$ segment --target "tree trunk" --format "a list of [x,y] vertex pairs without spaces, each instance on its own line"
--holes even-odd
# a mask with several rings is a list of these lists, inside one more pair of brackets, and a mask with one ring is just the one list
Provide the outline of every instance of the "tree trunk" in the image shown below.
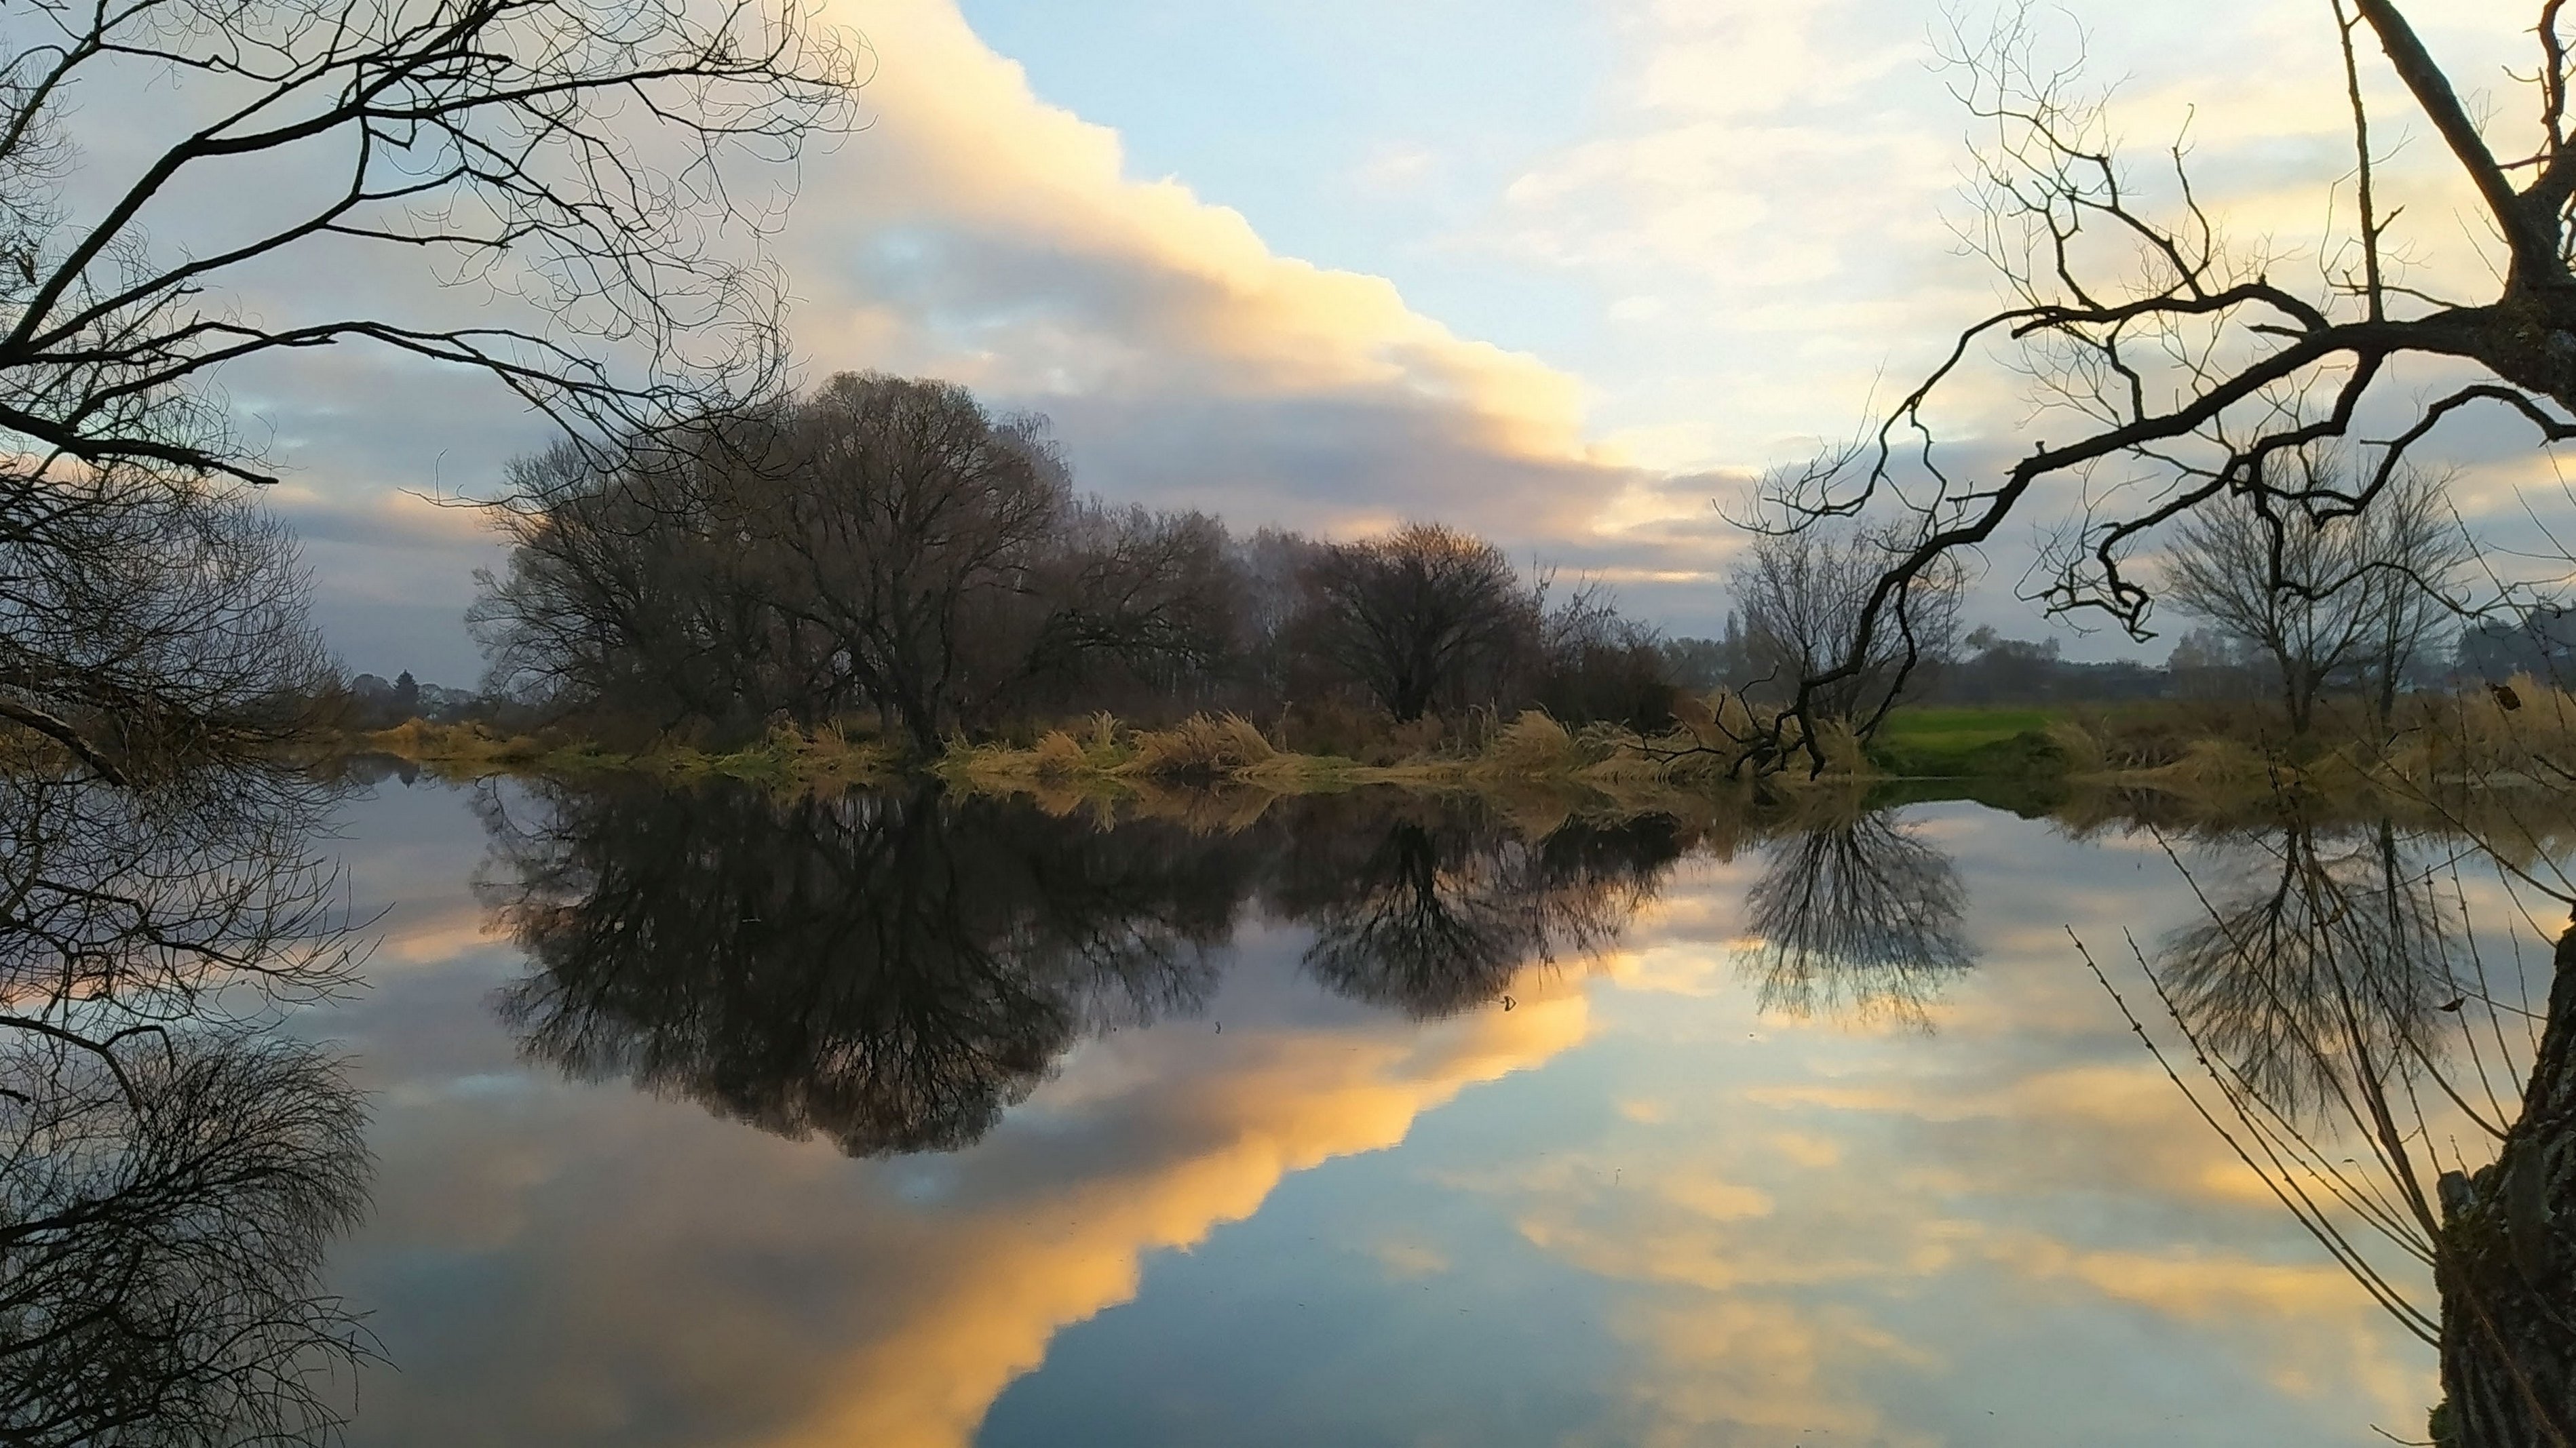
[[2522,1110],[2496,1161],[2470,1178],[2451,1172],[2440,1181],[2445,1223],[2435,1263],[2442,1306],[2441,1376],[2447,1400],[2434,1416],[2434,1438],[2444,1448],[2576,1448],[2576,925],[2557,944],[2547,1018]]

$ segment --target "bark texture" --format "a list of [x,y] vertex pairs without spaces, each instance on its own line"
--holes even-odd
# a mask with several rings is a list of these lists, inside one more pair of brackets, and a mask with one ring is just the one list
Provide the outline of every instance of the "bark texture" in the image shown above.
[[2576,1443],[2576,925],[2558,943],[2546,1024],[2520,1116],[2496,1161],[2470,1177],[2451,1172],[2441,1180],[2445,1222],[2436,1271],[2443,1308],[2441,1375],[2447,1400],[2434,1416],[2433,1437],[2444,1448],[2568,1448]]

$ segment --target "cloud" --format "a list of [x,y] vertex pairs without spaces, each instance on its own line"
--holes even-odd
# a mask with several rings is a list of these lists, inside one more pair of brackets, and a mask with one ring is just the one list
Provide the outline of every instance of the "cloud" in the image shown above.
[[[1708,507],[1765,468],[1846,436],[1993,301],[1991,277],[1954,245],[1965,121],[1930,61],[1939,5],[1616,0],[1593,13],[1618,50],[1582,131],[1528,154],[1492,196],[1487,219],[1390,251],[1389,268],[1458,265],[1546,314],[1547,357],[1482,341],[1427,313],[1397,280],[1282,255],[1247,215],[1209,201],[1184,178],[1136,176],[1118,132],[1037,97],[1025,69],[981,40],[953,0],[835,0],[825,17],[865,32],[879,61],[861,102],[868,128],[805,157],[781,248],[806,375],[865,367],[945,376],[1054,419],[1083,484],[1113,496],[1344,535],[1435,516],[1616,584],[1632,607],[1693,632],[1718,625],[1725,566],[1742,543]],[[339,528],[306,505],[326,616],[354,666],[465,683],[477,666],[458,622],[487,543],[407,530],[368,502],[394,490],[478,491],[544,433],[512,400],[477,380],[350,348],[241,371],[231,382],[236,408],[303,488],[341,508]],[[2288,9],[2211,5],[2086,12],[2101,70],[2135,74],[2118,114],[2150,158],[2186,115],[2210,197],[2246,240],[2308,246],[2345,159],[2338,66],[2324,22]],[[2455,176],[2376,68],[2393,198],[2405,200],[2418,279],[2472,288],[2486,265]],[[2473,466],[2465,491],[2476,519],[2507,527],[2529,437],[2492,418],[2445,432],[2440,446]],[[1396,135],[1316,161],[1352,191],[1419,189],[1466,159]],[[1989,471],[2030,425],[2009,378],[1966,383],[1942,427]],[[2423,18],[2428,39],[2459,74],[2490,74],[2524,39],[2492,3]],[[334,302],[390,294],[445,307],[417,273],[334,250],[286,282]],[[1980,615],[2028,617],[2005,593],[2030,555],[2019,526],[1998,542]],[[257,187],[201,199],[209,215],[255,204]]]
[[[1037,98],[1022,67],[986,46],[949,0],[874,0],[826,7],[825,19],[861,29],[879,60],[862,100],[867,128],[805,158],[779,254],[794,291],[791,326],[807,377],[868,368],[957,379],[1002,408],[1048,412],[1084,485],[1121,499],[1216,510],[1244,527],[1274,522],[1340,536],[1432,516],[1488,533],[1515,551],[1603,553],[1655,577],[1699,583],[1705,554],[1674,566],[1685,540],[1647,535],[1629,557],[1620,538],[1662,479],[1589,439],[1585,386],[1534,357],[1461,335],[1412,307],[1387,278],[1322,267],[1274,251],[1241,213],[1204,201],[1180,180],[1131,177],[1118,134]],[[354,356],[289,361],[245,377],[237,398],[303,483],[327,613],[336,620],[408,617],[413,650],[438,659],[428,675],[457,682],[467,575],[489,559],[472,540],[332,525],[394,522],[369,501],[394,488],[471,493],[491,487],[505,458],[543,442],[538,425],[489,387],[385,359]],[[1397,184],[1435,163],[1419,148],[1390,147],[1365,168],[1376,184]],[[360,667],[401,667],[406,646],[377,629],[345,641]]]
[[810,170],[788,245],[800,291],[797,336],[817,369],[871,366],[957,377],[999,401],[1053,414],[1084,482],[1112,493],[1339,533],[1434,513],[1516,543],[1583,531],[1594,513],[1628,483],[1630,470],[1584,441],[1584,394],[1577,380],[1532,358],[1460,336],[1408,306],[1392,282],[1275,254],[1240,213],[1205,202],[1179,181],[1130,178],[1116,133],[1038,100],[1020,66],[991,52],[946,0],[906,0],[845,12],[862,21],[883,62],[867,96],[876,124]]
[[1433,175],[1440,163],[1439,155],[1427,147],[1410,143],[1380,143],[1355,171],[1353,179],[1361,186],[1376,192],[1395,194],[1422,183]]
[[[1603,1080],[1605,1130],[1455,1182],[1489,1196],[1533,1247],[1610,1286],[1592,1313],[1631,1345],[1624,1441],[1789,1444],[1818,1441],[2095,1442],[2132,1400],[2107,1362],[2149,1354],[2161,1373],[2185,1375],[2231,1427],[2342,1422],[2336,1411],[2395,1425],[2418,1419],[2431,1389],[2429,1364],[2363,1291],[2308,1241],[2136,1044],[2066,943],[2065,926],[2116,936],[2191,906],[2170,873],[2142,881],[2128,848],[2068,849],[2042,829],[1969,808],[1926,811],[1921,829],[1956,851],[1977,905],[1969,918],[1980,966],[1932,1007],[1933,1033],[1887,1040],[1821,1023],[1787,1032],[1728,981],[1746,866],[1699,865],[1677,874],[1595,986],[1593,1061],[1619,1063]],[[2038,1362],[2071,1386],[2106,1373],[2100,1406],[2071,1410],[2064,1395],[2028,1396]],[[1985,1409],[2037,1401],[2074,1417],[1998,1424]]]
[[[1200,1243],[1218,1226],[1250,1217],[1289,1174],[1401,1142],[1419,1118],[1473,1084],[1534,1067],[1578,1044],[1589,1028],[1583,994],[1542,971],[1515,988],[1520,1005],[1422,1028],[1383,1017],[1321,1028],[1264,1020],[1240,1001],[1225,1032],[1129,1032],[1089,1045],[992,1137],[954,1156],[853,1164],[818,1143],[788,1144],[615,1084],[592,1089],[533,1082],[499,1122],[487,1102],[423,1081],[392,1091],[377,1138],[397,1215],[369,1231],[357,1276],[374,1301],[394,1294],[365,1273],[420,1271],[491,1284],[468,1321],[415,1291],[390,1349],[404,1370],[369,1383],[370,1418],[428,1444],[495,1428],[529,1441],[724,1442],[779,1448],[866,1443],[895,1448],[963,1448],[1003,1388],[1040,1364],[1057,1332],[1134,1296],[1147,1258]],[[1420,1243],[1388,1243],[1379,1254],[1391,1273],[1438,1273],[1446,1260]],[[387,1001],[419,1030],[437,1031],[409,1001]],[[581,1201],[617,1204],[604,1218],[561,1209]]]

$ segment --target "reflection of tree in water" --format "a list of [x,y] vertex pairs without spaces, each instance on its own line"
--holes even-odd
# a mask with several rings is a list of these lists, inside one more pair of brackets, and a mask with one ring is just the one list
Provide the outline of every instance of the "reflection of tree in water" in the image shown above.
[[2545,1021],[2515,1120],[2502,1136],[2494,1161],[2472,1173],[2448,1172],[2438,1182],[2443,1218],[2433,1264],[2442,1306],[2440,1348],[2445,1404],[2435,1417],[2435,1435],[2447,1448],[2576,1443],[2576,923],[2558,940]]
[[0,1028],[0,1440],[31,1444],[209,1444],[322,1440],[336,1423],[331,1386],[364,1348],[355,1322],[317,1287],[325,1246],[363,1210],[366,1173],[361,1106],[329,1058],[263,1029],[276,1003],[326,993],[347,980],[351,960],[333,878],[304,848],[328,796],[295,778],[237,769],[169,780],[141,792],[21,776],[0,784],[0,985],[9,1000]]
[[1606,942],[1680,850],[1668,823],[1558,830],[1537,843],[1452,811],[1395,813],[1348,801],[1300,801],[1235,834],[1198,834],[1150,820],[1109,827],[935,793],[774,801],[747,790],[576,790],[547,786],[533,828],[515,824],[494,794],[485,807],[502,871],[489,902],[530,954],[535,973],[503,994],[501,1010],[533,1054],[585,1079],[624,1077],[784,1135],[824,1132],[853,1154],[951,1149],[976,1141],[1089,1030],[1200,1008],[1215,981],[1215,957],[1254,898],[1317,932],[1306,963],[1331,990],[1426,1018],[1495,999],[1528,961]]
[[[2203,895],[2207,920],[2170,936],[2151,965],[2155,985],[2204,1070],[2193,1099],[2305,1227],[2393,1317],[2439,1351],[2444,1401],[2431,1416],[2429,1438],[2444,1448],[2515,1448],[2576,1444],[2576,928],[2558,939],[2545,1013],[2502,998],[2519,982],[2492,979],[2462,914],[2452,856],[2383,823],[2358,835],[2333,835],[2295,818],[2283,824],[2251,889]],[[2428,1268],[2437,1301],[2427,1306],[2407,1279]],[[2192,873],[2232,878],[2233,864]]]
[[2409,1078],[2438,1048],[2440,1005],[2462,998],[2455,957],[2464,924],[2435,869],[2449,857],[2415,850],[2388,821],[2358,836],[2324,831],[2305,821],[2292,821],[2266,841],[2229,849],[2218,868],[2195,873],[2240,883],[2206,899],[2205,918],[2165,939],[2156,960],[2157,981],[2197,1037],[2247,1089],[2276,1107],[2306,1114],[2325,1109],[2359,1077]]
[[1535,842],[1461,811],[1422,817],[1327,822],[1313,813],[1273,901],[1283,914],[1311,925],[1316,935],[1304,962],[1319,981],[1342,995],[1425,1019],[1450,1015],[1498,1000],[1521,969],[1565,952],[1603,949],[1650,895],[1682,849],[1669,819],[1651,817],[1614,826],[1564,825]]
[[1082,824],[922,793],[774,802],[746,789],[667,793],[642,788],[588,793],[550,789],[547,824],[523,833],[489,811],[513,880],[494,902],[539,969],[501,1004],[531,1052],[585,1078],[625,1076],[785,1135],[822,1131],[852,1154],[953,1148],[973,1141],[1032,1089],[1086,1025],[1193,1007],[1211,984],[1206,948],[1226,937],[1247,864],[1243,850],[1152,827],[1102,834]]
[[1975,962],[1960,932],[1966,896],[1955,866],[1946,854],[1897,821],[1891,810],[1864,812],[1786,836],[1772,845],[1765,869],[1747,894],[1746,929],[1760,941],[1743,958],[1757,981],[1760,1008],[1803,1017],[1849,1013],[1865,1019],[1886,1016],[1921,1024],[1946,982]]

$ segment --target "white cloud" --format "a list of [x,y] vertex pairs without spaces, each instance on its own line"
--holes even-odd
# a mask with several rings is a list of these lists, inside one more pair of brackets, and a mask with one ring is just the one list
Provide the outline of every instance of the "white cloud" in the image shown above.
[[[1845,437],[1992,301],[1990,279],[1951,237],[1966,123],[1932,60],[1933,0],[1776,5],[1756,0],[1618,0],[1597,12],[1620,57],[1583,133],[1525,161],[1479,234],[1423,238],[1425,265],[1469,257],[1502,285],[1526,277],[1532,296],[1583,294],[1578,334],[1545,359],[1466,336],[1412,304],[1396,281],[1280,255],[1247,216],[1205,200],[1182,178],[1133,177],[1118,133],[1037,97],[1023,68],[979,39],[951,0],[838,0],[827,18],[863,29],[880,60],[862,102],[870,127],[806,161],[782,248],[796,296],[794,332],[810,375],[859,366],[946,376],[1055,418],[1083,483],[1111,495],[1342,534],[1430,515],[1489,532],[1512,548],[1624,580],[1631,603],[1688,628],[1712,627],[1724,604],[1713,581],[1737,543],[1706,505],[1764,467]],[[2149,154],[2190,114],[2195,161],[2239,235],[2306,245],[2344,159],[2338,64],[2320,16],[2284,3],[2085,9],[2103,72],[2130,75],[2118,116]],[[238,376],[234,398],[309,493],[356,518],[392,489],[474,491],[543,434],[509,399],[469,381],[340,349]],[[462,682],[473,666],[457,620],[489,546],[465,537],[366,531],[314,543],[326,610],[356,666]],[[2485,263],[2438,144],[2392,118],[2387,187],[2407,205],[2421,278],[2470,286]],[[2419,22],[2461,76],[2490,75],[2528,42],[2505,0],[2465,0]],[[2515,520],[2529,439],[2489,425],[2442,441],[2462,462],[2517,464],[2472,475],[2465,494],[2477,515]],[[1398,194],[1446,171],[1441,153],[1394,135],[1360,160],[1318,158],[1350,186]],[[1972,446],[2000,447],[2028,421],[2008,378],[1966,384],[1945,426]],[[368,275],[339,257],[298,281],[336,297],[415,282]],[[2018,525],[1994,562],[2007,583],[2027,556]]]

